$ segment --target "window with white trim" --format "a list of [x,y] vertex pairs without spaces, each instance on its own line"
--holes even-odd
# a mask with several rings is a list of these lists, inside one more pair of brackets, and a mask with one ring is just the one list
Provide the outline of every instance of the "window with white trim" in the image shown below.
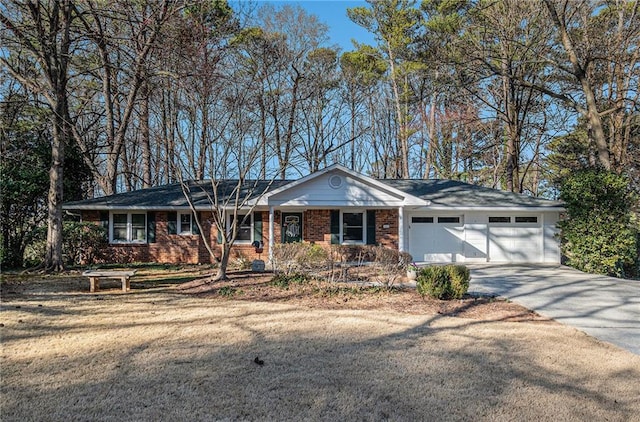
[[177,233],[181,235],[189,235],[193,234],[192,223],[193,225],[192,213],[178,213],[177,224],[178,222]]
[[146,243],[147,235],[146,213],[123,213],[115,212],[111,214],[110,235],[110,241],[113,243]]
[[341,216],[342,218],[342,243],[365,243],[365,233],[366,227],[364,213],[362,212],[343,212]]
[[[238,222],[238,226],[236,227],[237,235],[235,241],[239,243],[251,243],[253,235],[253,215],[241,214],[237,214]],[[227,220],[228,222],[228,226],[227,228],[229,232],[233,224],[233,215],[231,214]]]

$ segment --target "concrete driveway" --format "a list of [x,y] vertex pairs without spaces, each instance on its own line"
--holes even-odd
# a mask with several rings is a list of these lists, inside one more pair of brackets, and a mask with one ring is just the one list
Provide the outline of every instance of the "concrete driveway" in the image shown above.
[[495,265],[485,264],[470,264],[471,278],[469,293],[493,294],[504,297],[561,323],[572,326],[590,335],[640,355],[640,281],[618,279],[605,276],[587,274],[565,266],[550,265],[516,264]]

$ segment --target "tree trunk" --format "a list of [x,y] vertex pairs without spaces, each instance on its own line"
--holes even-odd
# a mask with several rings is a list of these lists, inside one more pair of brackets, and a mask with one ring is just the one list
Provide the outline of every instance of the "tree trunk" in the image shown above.
[[505,168],[506,184],[507,190],[511,192],[518,192],[519,177],[518,170],[519,164],[518,149],[517,145],[519,141],[519,136],[517,128],[518,120],[516,113],[514,102],[511,79],[508,77],[509,71],[506,61],[503,61],[503,99],[505,107],[504,114],[505,118],[507,143],[506,148],[506,164]]
[[408,158],[408,141],[407,130],[402,113],[400,102],[400,98],[398,86],[396,79],[396,73],[393,53],[389,44],[387,42],[387,50],[388,50],[391,79],[392,88],[394,95],[394,103],[398,128],[398,140],[400,152],[400,178],[409,179]]
[[432,95],[430,103],[429,123],[428,134],[429,139],[428,144],[428,149],[426,157],[425,168],[425,174],[424,178],[429,180],[433,163],[434,150],[436,147],[436,113],[437,95],[438,95],[435,91]]
[[296,74],[293,80],[293,85],[291,94],[292,98],[291,107],[289,115],[286,137],[284,145],[285,150],[281,157],[279,165],[280,165],[282,179],[286,179],[286,169],[288,166],[290,160],[290,156],[293,149],[293,135],[295,127],[295,115],[297,110],[299,85],[302,78],[301,74],[295,66],[292,66]]
[[150,144],[149,109],[149,101],[150,93],[148,80],[145,80],[142,91],[141,111],[140,122],[141,126],[142,148],[142,163],[143,171],[142,184],[143,188],[148,188],[152,186],[151,177],[151,148]]
[[49,171],[50,183],[48,198],[48,213],[47,220],[48,224],[46,248],[44,266],[45,270],[55,272],[64,270],[64,266],[62,254],[62,235],[63,229],[62,214],[63,192],[63,173],[65,144],[68,134],[67,125],[65,121],[63,108],[66,101],[64,97],[66,94],[65,89],[59,89],[57,94],[62,95],[62,99],[58,96],[59,103],[55,110],[55,114],[52,118],[53,122],[52,157],[51,166]]
[[231,248],[229,244],[225,242],[221,246],[221,256],[219,266],[216,274],[212,281],[222,281],[228,279],[227,273],[227,269],[231,253]]
[[598,109],[594,91],[587,76],[586,69],[581,65],[565,24],[559,17],[552,0],[544,0],[553,22],[560,33],[562,43],[572,67],[572,74],[579,82],[584,93],[587,107],[583,113],[588,120],[590,128],[590,136],[596,144],[599,164],[606,170],[611,170],[611,165],[608,145],[603,128],[601,118]]

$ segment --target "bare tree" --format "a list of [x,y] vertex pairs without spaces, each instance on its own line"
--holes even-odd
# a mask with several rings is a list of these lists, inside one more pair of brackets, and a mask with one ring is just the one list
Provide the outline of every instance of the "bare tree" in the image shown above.
[[[85,1],[86,13],[77,12],[83,25],[84,32],[94,45],[99,61],[100,71],[94,76],[101,81],[100,90],[93,92],[92,105],[97,120],[104,123],[104,132],[87,131],[79,127],[74,127],[74,136],[84,155],[86,164],[91,168],[95,178],[105,195],[115,194],[119,172],[119,164],[125,146],[129,128],[140,93],[151,73],[148,67],[148,61],[156,45],[156,41],[162,28],[181,7],[179,3],[164,0],[160,2],[150,1],[135,3],[124,1],[117,1],[107,4]],[[102,151],[96,156],[92,143],[96,136],[104,141],[101,147]],[[85,121],[87,125],[95,126],[95,121]],[[99,161],[95,161],[98,156],[104,159],[104,165]],[[77,120],[82,126],[83,120]]]
[[[260,169],[261,139],[252,135],[259,123],[256,119],[248,118],[245,112],[246,105],[250,100],[250,92],[240,79],[234,79],[234,83],[226,83],[225,95],[226,103],[225,130],[220,132],[219,137],[210,144],[208,153],[209,161],[208,166],[210,179],[195,185],[190,179],[193,175],[189,173],[190,166],[186,163],[194,160],[193,152],[187,143],[181,143],[180,153],[188,159],[177,170],[184,194],[194,214],[205,245],[211,257],[219,263],[217,274],[211,279],[215,281],[227,279],[227,269],[231,253],[231,249],[238,236],[240,227],[250,219],[258,200],[269,190],[280,171],[275,168],[269,179],[260,179]],[[205,223],[218,232],[218,247],[210,244],[206,234],[211,232],[205,228]],[[196,218],[205,205],[211,218],[207,221]],[[219,246],[219,259],[217,251]]]
[[409,52],[411,43],[415,41],[420,20],[420,13],[415,7],[415,2],[411,0],[394,0],[385,2],[369,1],[371,8],[359,7],[348,9],[348,15],[352,21],[375,34],[379,42],[379,49],[383,53],[389,68],[389,81],[393,95],[393,104],[396,118],[398,147],[400,153],[397,168],[397,177],[408,178],[410,174],[409,169],[409,140],[411,133],[409,126],[411,118],[408,111],[407,102],[410,93],[408,89],[408,76],[413,67]]

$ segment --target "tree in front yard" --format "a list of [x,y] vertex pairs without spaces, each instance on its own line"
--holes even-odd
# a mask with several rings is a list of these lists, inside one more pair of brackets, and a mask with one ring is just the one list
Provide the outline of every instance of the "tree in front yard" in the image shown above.
[[638,223],[632,212],[632,206],[637,203],[627,177],[609,171],[597,169],[586,169],[575,172],[562,181],[560,188],[560,197],[566,203],[568,218],[560,223],[563,253],[567,259],[567,264],[583,271],[623,277],[638,275]]

